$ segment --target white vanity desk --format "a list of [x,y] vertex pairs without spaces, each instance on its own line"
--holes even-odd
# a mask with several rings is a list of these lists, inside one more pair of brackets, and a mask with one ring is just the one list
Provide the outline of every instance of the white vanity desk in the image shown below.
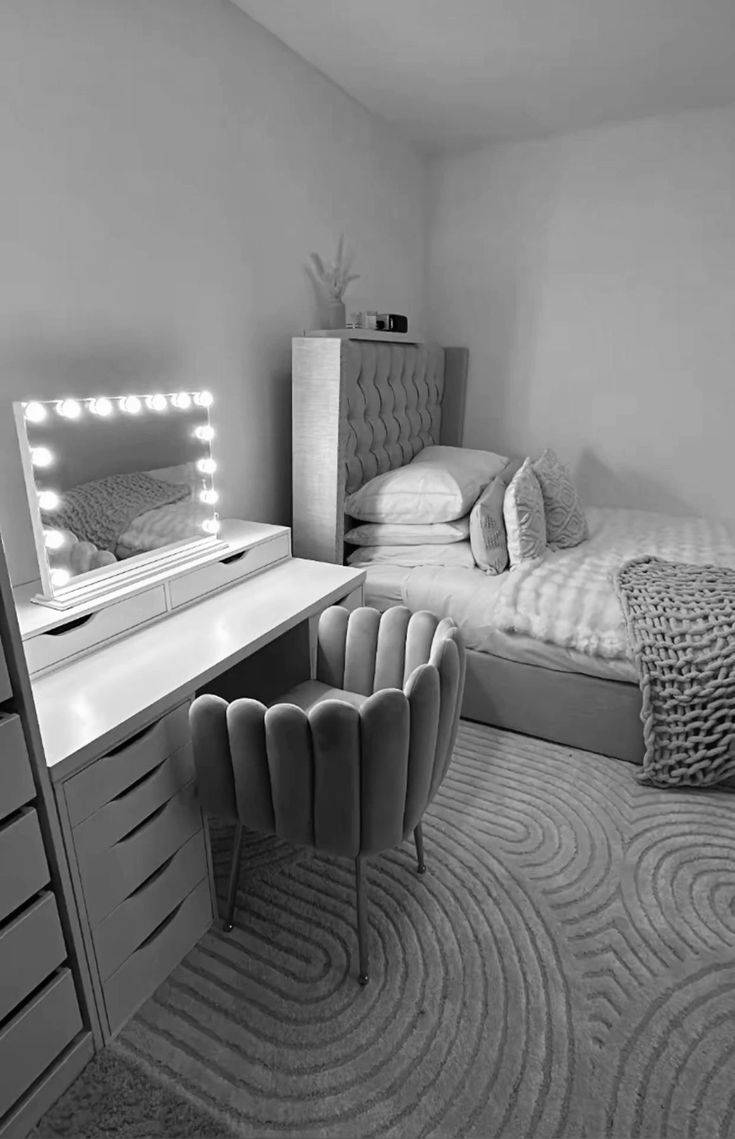
[[[98,1044],[112,1036],[173,969],[214,919],[215,902],[207,837],[197,800],[188,724],[188,703],[200,689],[216,690],[218,679],[229,677],[230,695],[261,695],[250,688],[232,688],[233,670],[260,652],[250,678],[295,667],[294,636],[306,643],[305,676],[313,660],[313,630],[320,611],[334,603],[361,604],[364,571],[290,557],[290,543],[287,556],[213,593],[171,611],[31,679],[48,769],[54,788],[87,955],[91,994],[99,1022],[92,1027]],[[272,654],[284,645],[280,660]]]

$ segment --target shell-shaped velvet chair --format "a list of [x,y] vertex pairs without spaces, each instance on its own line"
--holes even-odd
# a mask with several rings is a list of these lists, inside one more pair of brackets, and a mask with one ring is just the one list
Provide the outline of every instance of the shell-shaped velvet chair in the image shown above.
[[268,707],[248,697],[228,702],[210,693],[195,699],[190,716],[200,800],[206,813],[237,823],[224,929],[232,930],[244,827],[355,861],[360,983],[368,981],[368,922],[364,859],[396,846],[414,833],[419,873],[425,872],[421,818],[447,772],[456,736],[464,686],[465,656],[458,629],[450,619],[396,605],[382,613],[367,606],[350,611],[336,605],[323,612],[318,623],[316,678],[297,685]]

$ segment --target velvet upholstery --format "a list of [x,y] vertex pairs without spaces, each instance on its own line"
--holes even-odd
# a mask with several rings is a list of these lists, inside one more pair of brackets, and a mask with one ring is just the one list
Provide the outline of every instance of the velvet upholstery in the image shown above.
[[455,741],[464,686],[464,649],[454,621],[399,606],[381,612],[364,606],[351,612],[337,606],[324,610],[317,629],[316,678],[299,684],[269,706],[245,697],[229,703],[212,694],[200,695],[192,704],[190,714],[199,796],[206,813],[236,821],[254,831],[274,834],[287,841],[357,860],[393,847],[415,832],[420,847],[420,819],[447,771]]
[[323,612],[318,625],[317,678],[294,687],[269,707],[246,697],[229,703],[209,693],[195,699],[190,714],[200,798],[206,813],[238,820],[251,829],[276,834],[288,841],[351,857],[391,848],[410,835],[445,775],[456,735],[464,680],[464,655],[458,630],[451,620],[397,606],[382,613],[366,606],[350,612],[336,605]]

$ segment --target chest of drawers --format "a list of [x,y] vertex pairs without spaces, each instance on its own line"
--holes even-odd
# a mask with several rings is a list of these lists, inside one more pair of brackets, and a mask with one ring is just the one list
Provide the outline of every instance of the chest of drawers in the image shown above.
[[103,1032],[111,1037],[156,988],[207,929],[213,918],[213,896],[205,830],[195,788],[187,703],[183,703],[59,785],[57,792],[65,824],[80,909],[84,914],[94,979],[104,1013]]

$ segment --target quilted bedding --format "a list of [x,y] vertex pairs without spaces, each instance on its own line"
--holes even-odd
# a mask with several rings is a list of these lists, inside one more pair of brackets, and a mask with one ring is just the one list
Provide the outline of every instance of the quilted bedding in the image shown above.
[[461,570],[444,567],[420,567],[407,571],[402,584],[403,600],[412,609],[427,608],[440,615],[450,615],[459,623],[469,647],[487,651],[487,631],[494,629],[528,636],[589,655],[609,659],[633,659],[621,607],[613,586],[612,573],[629,559],[649,554],[672,561],[735,567],[735,535],[717,520],[693,516],[679,517],[621,508],[590,508],[586,511],[589,524],[590,538],[574,549],[547,552],[543,562],[490,578],[479,570]]

